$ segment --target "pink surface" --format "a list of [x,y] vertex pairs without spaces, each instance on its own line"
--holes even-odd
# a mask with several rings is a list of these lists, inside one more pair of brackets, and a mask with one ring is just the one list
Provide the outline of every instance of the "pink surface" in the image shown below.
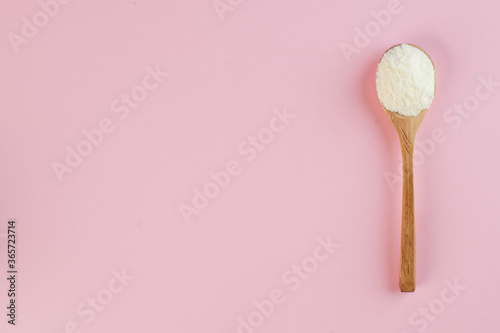
[[[497,38],[499,1],[238,1],[72,1],[64,5],[44,0],[46,15],[38,1],[0,1],[1,102],[0,247],[1,276],[7,275],[7,221],[15,218],[17,225],[17,269],[16,327],[7,324],[7,278],[0,281],[1,332],[260,332],[320,333],[377,332],[498,332],[500,229],[498,210],[499,195],[500,47]],[[418,134],[419,147],[415,154],[415,182],[417,241],[417,288],[414,294],[398,291],[401,193],[399,143],[396,133],[377,100],[374,78],[377,61],[388,47],[403,42],[418,44],[432,56],[438,75],[436,98]]]

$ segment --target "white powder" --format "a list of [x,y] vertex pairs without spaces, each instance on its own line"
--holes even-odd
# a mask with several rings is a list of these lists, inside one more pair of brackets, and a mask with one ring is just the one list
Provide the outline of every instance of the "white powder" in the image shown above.
[[404,116],[416,116],[422,111],[429,108],[433,100],[435,88],[435,69],[429,57],[422,51],[418,48],[407,44],[400,44],[387,51],[382,58],[378,65],[376,79],[376,84],[378,96],[380,101],[387,110],[398,113]]

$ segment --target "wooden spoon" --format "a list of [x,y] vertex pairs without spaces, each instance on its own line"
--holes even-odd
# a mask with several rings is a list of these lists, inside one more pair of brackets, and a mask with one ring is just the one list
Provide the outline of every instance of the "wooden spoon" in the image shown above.
[[[413,155],[415,139],[418,130],[429,109],[422,110],[417,116],[404,116],[388,110],[382,105],[397,131],[400,139],[402,155],[403,173],[403,189],[402,212],[401,241],[400,272],[399,283],[401,292],[412,292],[415,290],[416,280],[415,257],[415,229],[414,206],[413,166]],[[426,52],[421,48],[412,44],[407,44],[417,48],[424,52],[431,61],[434,67],[432,60]],[[399,44],[389,48],[386,52],[395,47],[401,45]]]

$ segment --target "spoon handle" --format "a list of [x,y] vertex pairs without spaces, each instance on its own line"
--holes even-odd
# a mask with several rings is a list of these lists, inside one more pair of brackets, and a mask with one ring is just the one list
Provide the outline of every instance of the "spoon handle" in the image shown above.
[[400,133],[403,167],[403,189],[402,212],[401,239],[400,274],[399,284],[401,292],[412,292],[415,290],[416,280],[415,257],[415,229],[414,206],[413,166],[413,152],[415,135],[409,131],[402,130]]

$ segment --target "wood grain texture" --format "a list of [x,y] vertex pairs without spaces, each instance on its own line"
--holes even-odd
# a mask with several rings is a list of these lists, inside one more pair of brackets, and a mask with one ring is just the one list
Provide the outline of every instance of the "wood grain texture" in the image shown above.
[[416,252],[415,243],[415,227],[414,204],[413,167],[413,153],[416,134],[428,110],[424,110],[415,117],[406,117],[390,111],[385,110],[397,130],[400,140],[402,154],[403,170],[403,192],[402,209],[401,242],[400,273],[399,285],[402,292],[414,292],[416,284],[416,277],[415,256]]

